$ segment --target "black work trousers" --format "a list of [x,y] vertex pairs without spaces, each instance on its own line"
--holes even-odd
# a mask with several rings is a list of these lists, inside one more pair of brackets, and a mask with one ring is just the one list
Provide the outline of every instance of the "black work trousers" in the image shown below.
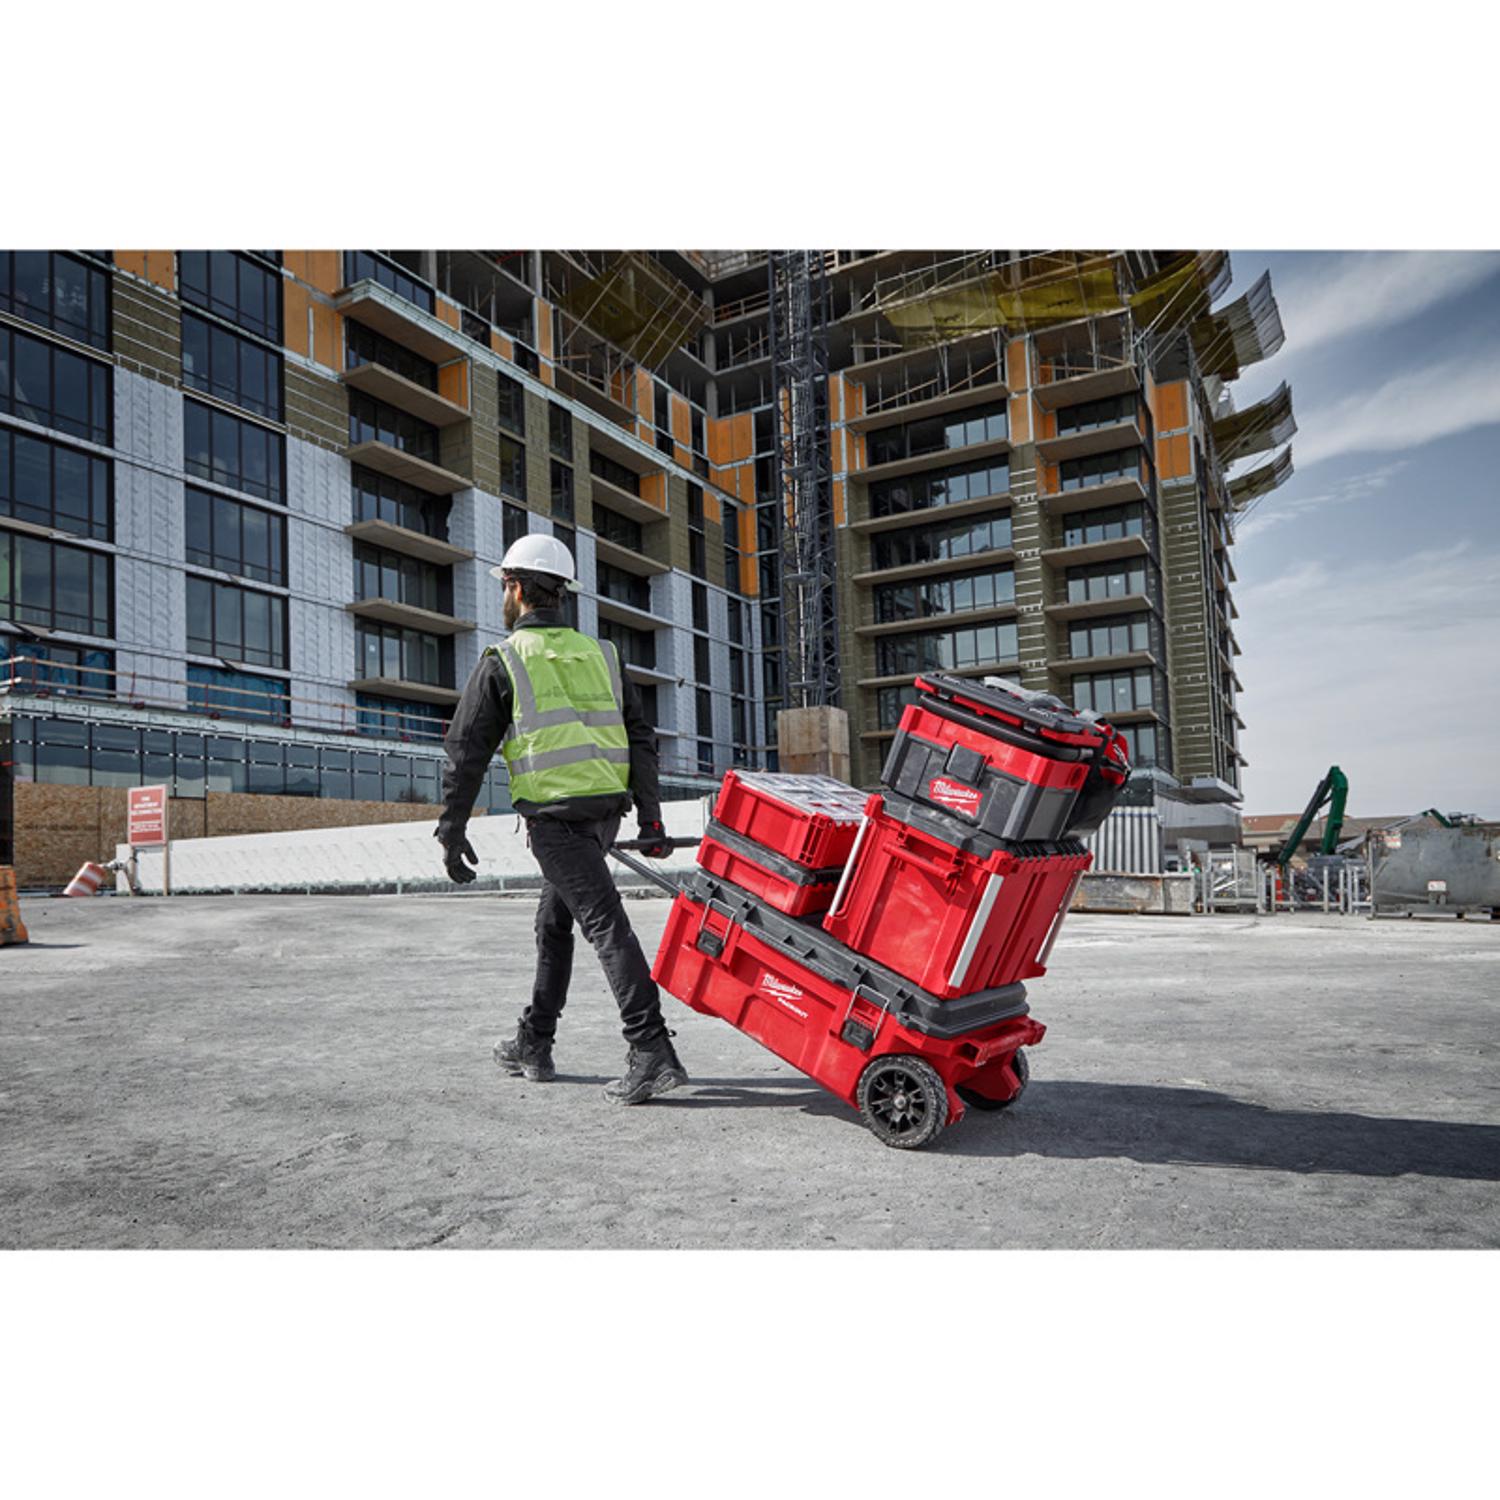
[[567,998],[573,960],[575,923],[595,950],[619,1008],[624,1038],[637,1047],[666,1033],[658,989],[610,873],[605,852],[617,837],[619,816],[600,821],[570,822],[556,817],[538,816],[527,819],[528,841],[544,880],[536,917],[537,967],[531,1003],[521,1018],[534,1036],[551,1041]]

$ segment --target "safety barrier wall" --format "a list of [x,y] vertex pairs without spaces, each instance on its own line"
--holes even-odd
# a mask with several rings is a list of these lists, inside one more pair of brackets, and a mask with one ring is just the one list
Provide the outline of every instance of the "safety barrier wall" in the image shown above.
[[[432,835],[431,821],[192,839],[172,844],[170,876],[172,894],[233,891],[296,892],[377,889],[454,889],[443,870],[441,848]],[[527,848],[522,820],[513,815],[494,815],[471,820],[467,833],[480,861],[471,890],[534,887],[539,881],[538,869]],[[702,836],[705,820],[702,802],[665,803],[662,816],[670,835],[685,838]],[[137,881],[143,894],[161,894],[163,886],[163,857],[159,850],[140,850],[136,858]],[[665,870],[682,871],[694,864],[694,851],[690,847],[654,864]],[[627,818],[621,826],[620,838],[635,838],[635,820]],[[115,886],[120,894],[129,894],[129,881],[122,871]],[[617,868],[622,884],[638,883],[638,879]],[[129,846],[117,845],[117,859],[129,859]]]

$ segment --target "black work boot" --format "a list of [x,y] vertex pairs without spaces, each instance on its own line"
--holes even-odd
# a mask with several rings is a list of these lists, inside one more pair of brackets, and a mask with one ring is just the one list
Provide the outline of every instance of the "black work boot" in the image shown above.
[[555,1080],[556,1072],[551,1055],[552,1041],[535,1038],[522,1022],[514,1039],[497,1041],[493,1050],[495,1061],[510,1074],[535,1082],[548,1082]]
[[687,1075],[676,1054],[670,1039],[675,1033],[668,1030],[656,1039],[629,1049],[626,1072],[623,1078],[606,1085],[605,1094],[612,1102],[629,1105],[643,1103],[688,1081]]

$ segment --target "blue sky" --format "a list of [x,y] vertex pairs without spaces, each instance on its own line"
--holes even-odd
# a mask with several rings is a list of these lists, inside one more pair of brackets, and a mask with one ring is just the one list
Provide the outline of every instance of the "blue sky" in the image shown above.
[[1299,810],[1330,763],[1350,776],[1352,814],[1398,814],[1433,806],[1500,817],[1500,318],[1500,253],[1234,252],[1232,299],[1269,267],[1287,336],[1280,352],[1245,372],[1233,387],[1237,406],[1247,405],[1289,380],[1298,424],[1292,478],[1241,518],[1234,553],[1240,677],[1246,813]]

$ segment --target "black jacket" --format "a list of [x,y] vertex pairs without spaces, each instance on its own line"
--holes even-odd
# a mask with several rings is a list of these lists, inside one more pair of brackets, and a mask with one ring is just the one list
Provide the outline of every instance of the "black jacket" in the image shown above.
[[[444,808],[438,824],[438,836],[446,843],[462,835],[489,765],[513,718],[513,695],[508,672],[495,655],[485,653],[473,671],[444,739],[447,761],[443,775]],[[549,804],[515,803],[516,811],[527,816],[550,816],[572,821],[596,821],[628,812],[633,798],[641,824],[661,821],[657,738],[632,679],[622,673],[624,719],[628,737],[630,794],[568,799]],[[513,629],[568,627],[561,610],[536,610],[521,616]]]

